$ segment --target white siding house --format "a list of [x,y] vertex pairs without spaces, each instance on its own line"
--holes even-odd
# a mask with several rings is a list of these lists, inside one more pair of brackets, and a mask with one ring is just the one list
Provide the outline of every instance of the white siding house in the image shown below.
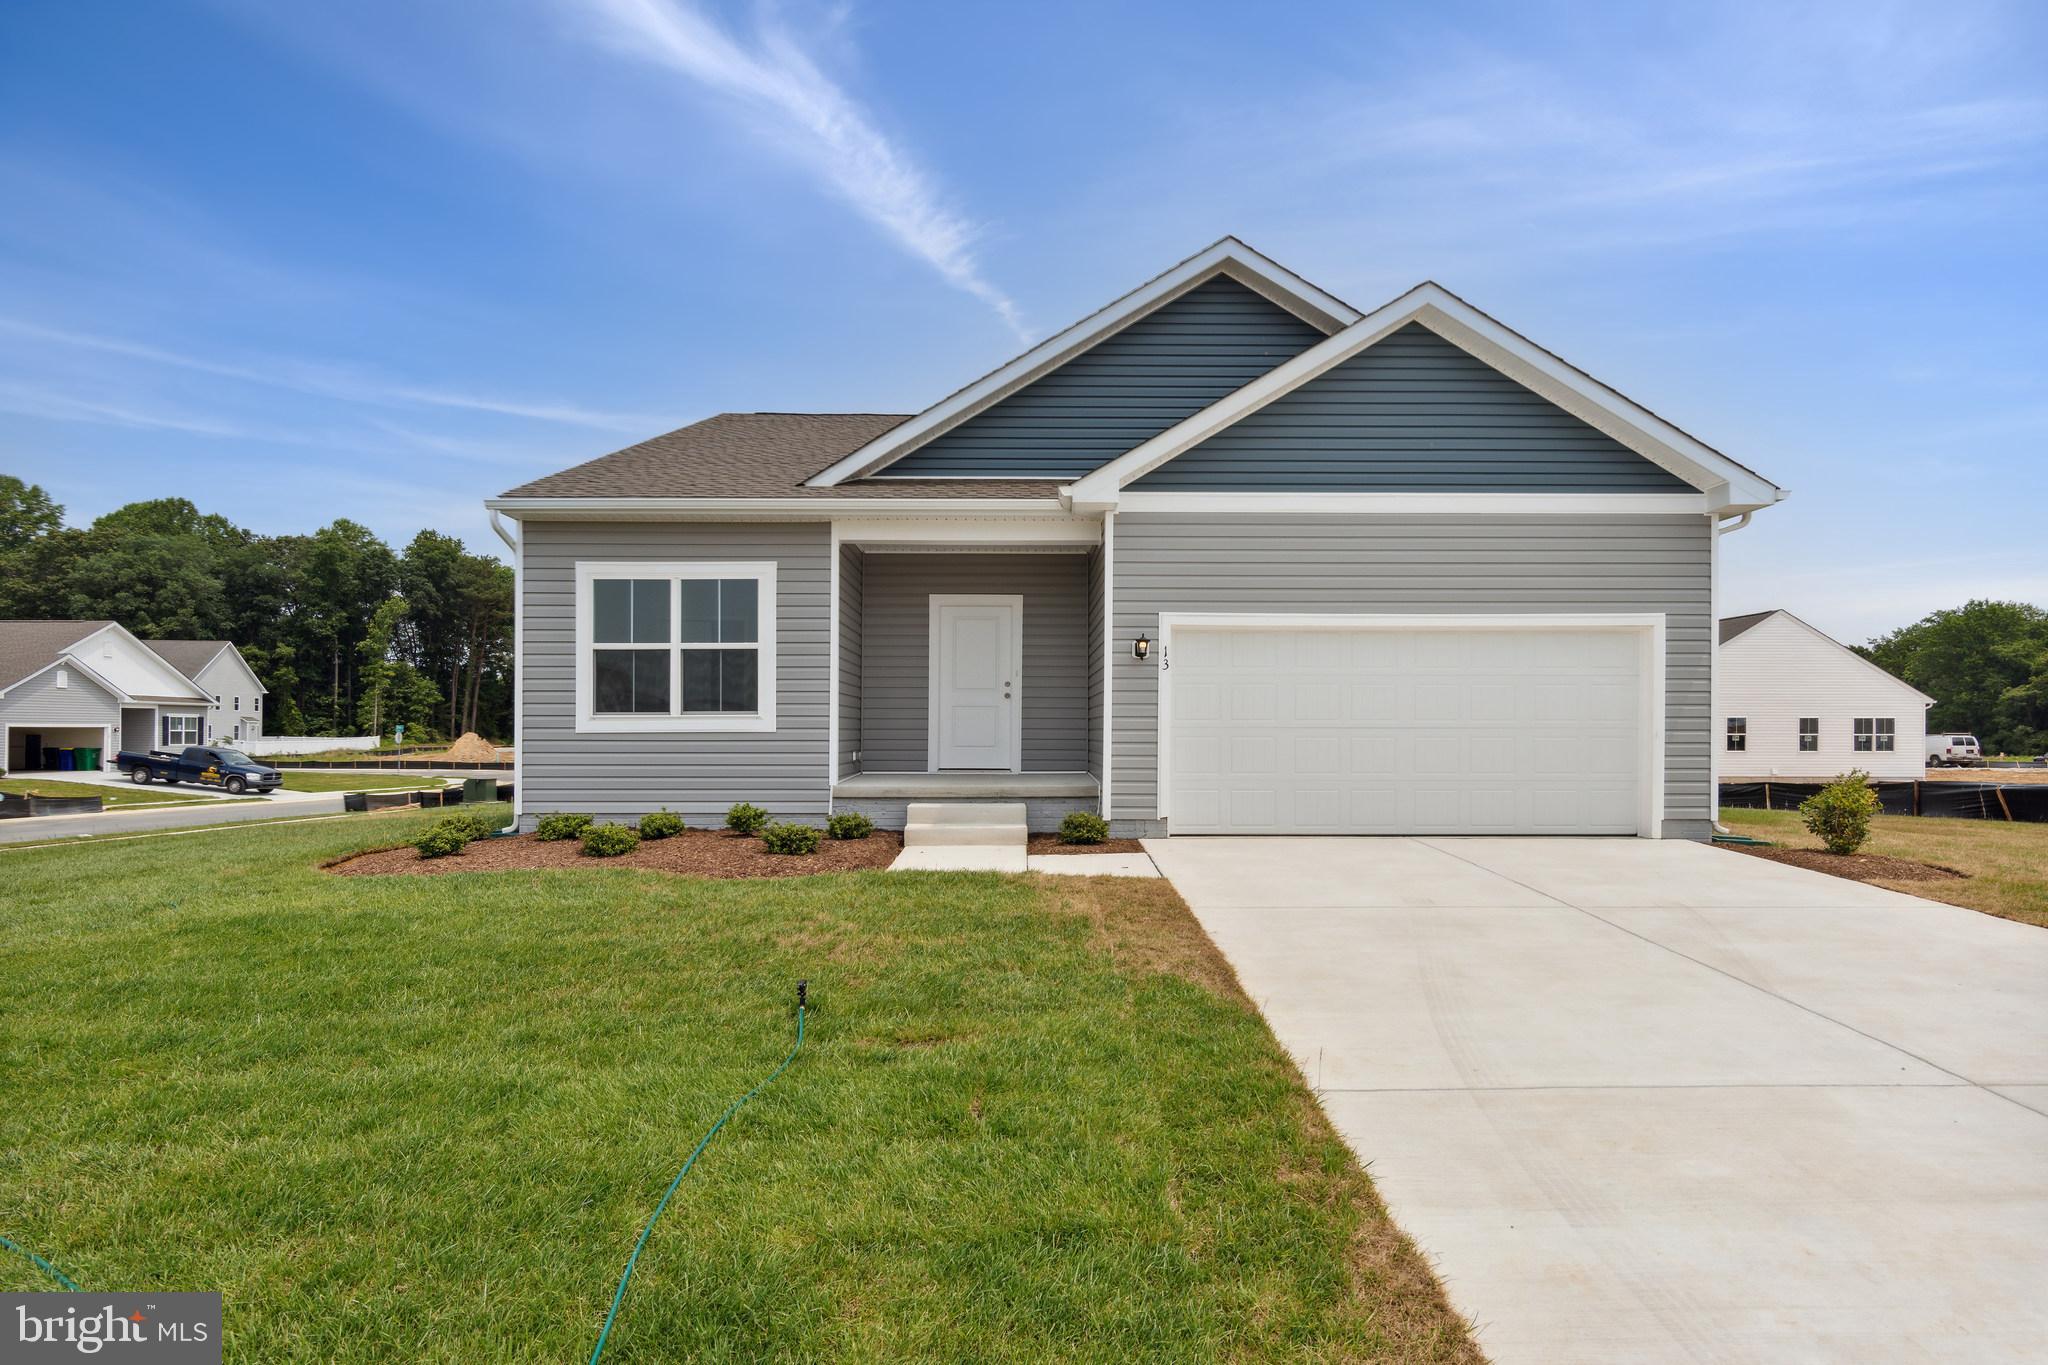
[[1917,779],[1924,773],[1926,713],[1935,701],[1784,610],[1777,610],[1721,620],[1715,736],[1723,779],[1826,779],[1857,767],[1880,779]]
[[115,622],[101,621],[0,621],[0,766],[13,773],[53,767],[64,750],[98,749],[101,767],[111,767],[120,748],[146,748],[167,742],[166,736],[189,736],[197,744],[205,722],[207,694],[153,644],[146,644]]
[[202,718],[202,737],[195,742],[225,744],[262,737],[262,702],[266,690],[233,643],[226,641],[158,641],[148,641],[149,647],[194,682],[209,700]]

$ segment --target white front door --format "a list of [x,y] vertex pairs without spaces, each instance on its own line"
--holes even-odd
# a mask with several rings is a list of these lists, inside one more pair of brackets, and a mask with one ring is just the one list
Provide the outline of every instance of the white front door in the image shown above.
[[934,771],[957,769],[1015,771],[1020,768],[1020,676],[1022,598],[1012,596],[933,596],[931,603],[931,667],[930,766]]

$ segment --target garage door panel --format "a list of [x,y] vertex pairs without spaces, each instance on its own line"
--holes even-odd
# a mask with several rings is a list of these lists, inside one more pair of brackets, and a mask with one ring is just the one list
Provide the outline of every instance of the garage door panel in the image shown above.
[[1304,631],[1182,628],[1173,643],[1170,827],[1177,832],[1482,833],[1635,833],[1643,768],[1639,636],[1625,631],[1324,629]]

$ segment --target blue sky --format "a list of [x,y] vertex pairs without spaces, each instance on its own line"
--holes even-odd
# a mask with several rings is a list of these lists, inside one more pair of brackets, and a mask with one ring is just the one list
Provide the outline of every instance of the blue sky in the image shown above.
[[1431,277],[1794,491],[1726,546],[1724,609],[1784,606],[1852,641],[1972,596],[2048,598],[2048,6],[1982,4],[1242,4],[709,6],[674,0],[493,0],[489,3],[203,4],[14,0],[0,23],[0,466],[48,487],[80,522],[127,500],[178,494],[263,531],[305,530],[346,514],[399,543],[429,525],[494,550],[478,501],[509,484],[724,409],[915,410],[1227,231],[1363,308]]

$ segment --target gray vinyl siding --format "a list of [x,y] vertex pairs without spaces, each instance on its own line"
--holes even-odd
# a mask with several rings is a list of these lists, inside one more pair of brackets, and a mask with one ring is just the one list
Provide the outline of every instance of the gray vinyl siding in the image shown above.
[[[1115,519],[1114,616],[1116,638],[1156,634],[1161,611],[1343,613],[1663,612],[1666,616],[1665,833],[1703,838],[1713,814],[1708,792],[1710,721],[1710,535],[1706,518],[1694,516],[1282,516],[1177,515],[1125,512]],[[1125,651],[1111,654],[1114,694],[1111,808],[1117,824],[1157,820],[1157,655],[1142,664]]]
[[1087,771],[1099,779],[1102,774],[1104,731],[1103,722],[1106,688],[1103,668],[1104,628],[1106,604],[1104,600],[1105,581],[1103,552],[1097,548],[1088,555],[1088,714]]
[[840,665],[838,688],[839,706],[838,752],[835,758],[835,775],[842,777],[858,772],[862,719],[862,658],[864,553],[854,545],[840,546],[840,610],[839,627]]
[[80,669],[68,668],[68,687],[56,687],[56,670],[50,670],[33,679],[18,684],[0,702],[0,724],[32,728],[38,724],[60,726],[120,725],[120,705],[116,698],[89,679]]
[[1238,282],[1220,276],[1189,290],[883,470],[888,477],[1001,476],[1035,478],[1076,478],[1125,452],[1324,339],[1321,331]]
[[1088,762],[1087,558],[1077,554],[870,554],[866,556],[862,608],[861,770],[867,772],[922,772],[928,769],[930,595],[936,594],[1007,594],[1023,596],[1022,768],[1030,772],[1079,772]]
[[[524,633],[520,671],[523,705],[521,804],[529,827],[537,815],[553,811],[589,811],[603,818],[632,817],[666,805],[694,824],[712,823],[735,801],[754,801],[779,817],[819,823],[825,814],[828,795],[828,728],[830,543],[827,523],[580,523],[527,521],[523,532]],[[773,732],[576,733],[575,727],[575,567],[578,560],[773,560],[777,563],[776,728]]]
[[1242,490],[1685,492],[1690,485],[1420,325],[1409,324],[1342,364],[1211,437],[1130,485],[1141,491]]

